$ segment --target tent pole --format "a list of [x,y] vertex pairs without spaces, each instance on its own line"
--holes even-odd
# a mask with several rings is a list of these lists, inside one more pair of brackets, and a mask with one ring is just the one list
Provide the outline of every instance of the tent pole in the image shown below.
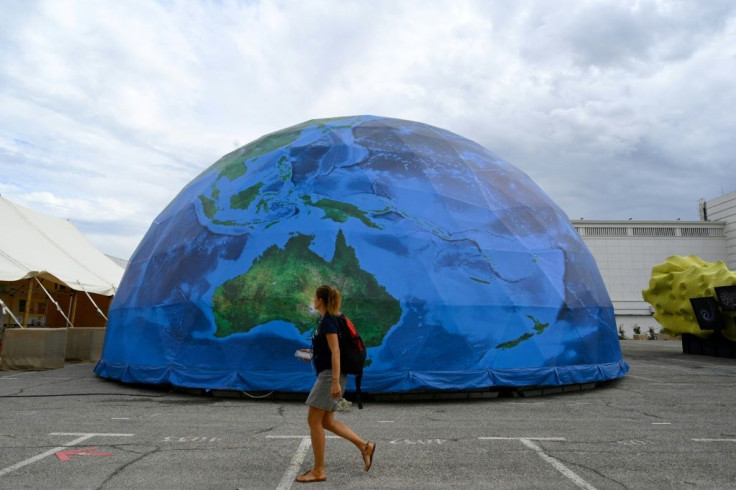
[[2,310],[3,315],[7,313],[14,321],[19,327],[23,328],[22,324],[21,323],[18,319],[6,305],[2,300],[1,298],[0,300],[0,306]]
[[70,325],[73,325],[75,318],[78,300],[76,292],[72,291],[72,295],[70,299],[70,316],[69,314],[70,321]]
[[108,320],[107,316],[106,316],[95,302],[89,293],[84,287],[78,279],[77,283],[84,292],[92,304],[96,309],[99,314],[107,321]]
[[37,277],[36,280],[41,287],[43,289],[47,296],[50,300],[55,306],[57,310],[65,319],[67,323],[67,325],[65,326],[73,327],[68,317],[66,316],[58,303],[51,295],[46,289],[40,281],[39,281]]
[[33,278],[29,279],[29,280],[27,297],[22,328],[27,328],[29,324],[30,320],[31,303],[32,299],[33,285]]

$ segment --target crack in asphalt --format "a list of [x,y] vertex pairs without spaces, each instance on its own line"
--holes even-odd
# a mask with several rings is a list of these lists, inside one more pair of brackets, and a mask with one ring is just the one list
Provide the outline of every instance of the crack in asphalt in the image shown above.
[[[150,455],[154,454],[161,451],[161,447],[156,447],[152,450],[142,454],[138,457],[127,463],[118,468],[103,481],[97,488],[97,490],[103,489],[107,483],[120,474],[129,467],[134,464]],[[118,449],[122,449],[123,451],[127,451],[121,447],[115,446],[110,446]],[[131,452],[135,453],[135,451],[129,451],[127,452]]]
[[[36,384],[32,386],[22,388],[18,391],[9,395],[4,395],[0,396],[1,397],[5,398],[5,397],[9,398],[23,393],[28,390],[54,385],[62,383],[58,381],[51,381],[53,382],[48,382]],[[66,381],[70,381],[70,378],[62,378]]]
[[278,427],[274,426],[272,426],[265,429],[261,430],[260,430],[254,433],[254,435],[259,435],[270,432],[271,432]]
[[78,378],[70,377],[57,377],[47,382],[43,382],[22,388],[15,392],[4,395],[0,395],[0,398],[26,398],[67,397],[71,396],[75,397],[86,396],[111,396],[136,397],[159,398],[168,394],[156,394],[158,395],[138,393],[134,394],[128,393],[109,393],[105,392],[97,393],[68,393],[46,394],[27,394],[28,391],[35,390],[40,388],[68,383],[79,380]]
[[71,396],[75,397],[88,396],[113,396],[130,397],[153,398],[160,398],[168,395],[126,394],[116,393],[75,393],[53,394],[41,394],[37,395],[33,394],[21,395],[25,390],[22,390],[16,393],[8,395],[0,395],[0,398],[38,398],[61,397],[67,397]]
[[221,403],[225,402],[225,400],[212,397],[199,398],[195,397],[194,398],[180,399],[164,400],[157,402],[164,405],[212,405]]
[[566,466],[571,467],[582,468],[591,472],[599,476],[607,481],[613,482],[619,486],[624,489],[628,489],[629,487],[617,480],[604,474],[597,470],[584,464],[578,462],[574,462],[558,456],[556,455],[552,457],[554,457],[565,464]]

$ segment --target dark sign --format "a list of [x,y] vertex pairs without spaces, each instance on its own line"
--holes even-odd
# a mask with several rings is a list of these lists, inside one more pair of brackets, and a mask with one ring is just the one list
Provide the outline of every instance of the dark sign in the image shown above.
[[722,286],[720,287],[716,287],[715,290],[718,300],[723,311],[736,311],[736,286]]
[[705,297],[703,298],[689,298],[700,329],[703,330],[720,330],[726,327],[715,297]]

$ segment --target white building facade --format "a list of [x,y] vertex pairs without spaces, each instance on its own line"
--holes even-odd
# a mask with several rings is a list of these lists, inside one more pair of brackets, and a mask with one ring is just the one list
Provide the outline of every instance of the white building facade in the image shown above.
[[736,270],[736,192],[706,202],[701,200],[700,205],[700,216],[702,221],[721,221],[725,222],[726,247],[726,257],[724,260],[727,264],[730,270]]
[[627,336],[631,336],[634,326],[640,326],[643,333],[653,327],[656,333],[662,328],[653,317],[653,309],[642,297],[642,290],[648,288],[653,267],[664,262],[671,255],[695,255],[706,261],[724,261],[731,270],[736,270],[736,192],[717,199],[700,202],[701,221],[615,221],[573,220],[572,224],[595,258],[614,307],[617,325],[622,326]]

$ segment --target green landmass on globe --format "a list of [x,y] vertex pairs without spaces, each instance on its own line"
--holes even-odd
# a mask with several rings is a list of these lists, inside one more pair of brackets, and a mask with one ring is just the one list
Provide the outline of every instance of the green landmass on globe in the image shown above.
[[367,217],[365,212],[356,206],[348,203],[325,198],[321,199],[314,203],[310,196],[305,195],[301,198],[306,205],[319,208],[325,213],[324,219],[330,219],[339,223],[344,223],[351,217],[358,219],[366,226],[371,228],[380,229],[382,228],[376,224]]
[[525,315],[534,322],[534,327],[535,333],[528,332],[515,339],[500,344],[495,347],[498,349],[507,349],[512,348],[517,346],[521,343],[535,336],[543,333],[549,325],[549,323],[542,323],[532,315]]
[[273,245],[257,258],[246,273],[225,282],[216,288],[212,301],[217,337],[225,337],[235,333],[246,332],[257,326],[276,320],[286,321],[296,326],[302,334],[317,326],[317,319],[309,309],[316,287],[323,284],[331,284],[342,292],[344,314],[349,316],[358,329],[366,345],[370,347],[380,345],[389,329],[399,321],[401,314],[400,302],[390,295],[374,276],[361,268],[354,248],[347,245],[344,233],[340,230],[336,238],[334,255],[331,261],[327,261],[309,249],[315,236],[299,234],[289,239],[283,248]]
[[[225,155],[212,165],[206,172],[218,171],[218,179],[225,178],[232,181],[247,173],[247,167],[245,162],[287,146],[294,142],[299,138],[301,130],[314,125],[318,128],[323,128],[323,132],[328,130],[327,124],[342,119],[349,121],[356,119],[353,117],[346,118],[327,118],[309,121],[291,128],[286,131],[279,131],[265,135],[245,146]],[[342,126],[330,126],[329,130],[335,130],[343,128],[351,128],[353,124],[346,124]],[[283,163],[285,156],[278,162]]]
[[[222,179],[233,181],[245,175],[248,170],[246,162],[288,146],[299,138],[298,126],[287,132],[278,132],[267,135],[244,147],[224,156],[213,165],[212,169],[217,172],[217,177],[211,188],[210,195],[202,194],[198,196],[205,215],[213,224],[231,226],[242,224],[231,220],[225,221],[215,218],[219,210],[218,203],[220,192],[218,184]],[[350,218],[359,219],[365,226],[378,229],[382,228],[367,217],[365,212],[351,204],[324,198],[313,202],[310,196],[302,196],[302,200],[306,205],[320,209],[325,213],[325,217],[341,224]],[[230,209],[246,210],[259,196],[263,183],[252,186],[230,197]],[[280,180],[285,183],[292,178],[292,168],[286,156],[281,156],[276,164]],[[265,195],[257,202],[257,213],[267,211],[270,205]],[[309,123],[327,129],[327,123],[341,118],[313,121]],[[330,127],[333,131],[344,126]],[[345,128],[352,127],[348,123]]]
[[260,190],[264,184],[262,183],[258,183],[232,196],[231,197],[230,204],[231,208],[236,209],[247,209],[259,194]]

